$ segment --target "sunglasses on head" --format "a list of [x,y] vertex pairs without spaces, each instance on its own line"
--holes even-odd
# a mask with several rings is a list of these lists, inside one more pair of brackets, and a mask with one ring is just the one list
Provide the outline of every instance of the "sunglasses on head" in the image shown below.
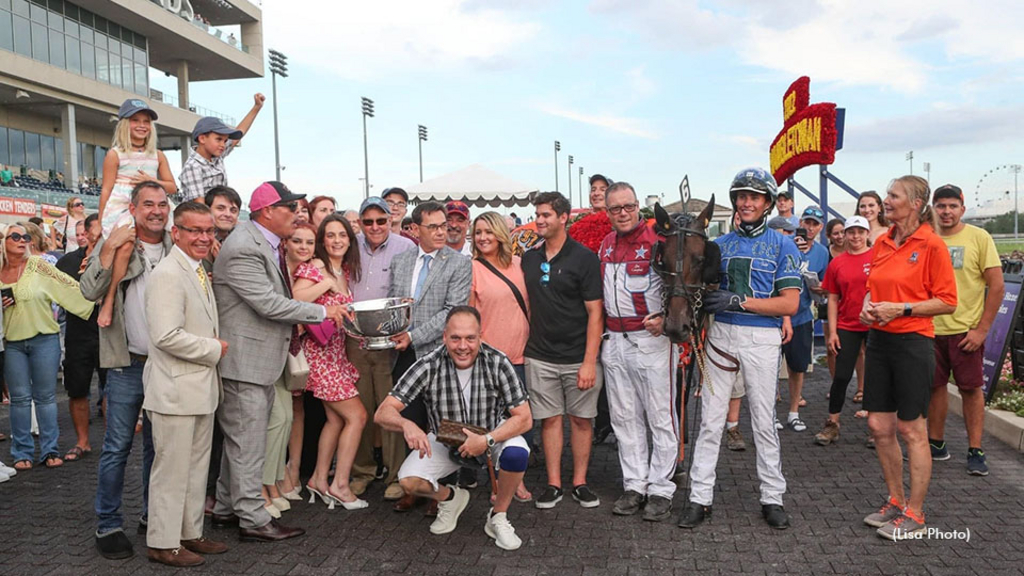
[[365,218],[361,220],[362,225],[368,227],[375,225],[380,226],[384,226],[389,224],[389,218],[383,217],[374,219],[369,218]]
[[14,232],[8,234],[8,238],[16,242],[30,242],[31,238],[30,234],[22,234]]

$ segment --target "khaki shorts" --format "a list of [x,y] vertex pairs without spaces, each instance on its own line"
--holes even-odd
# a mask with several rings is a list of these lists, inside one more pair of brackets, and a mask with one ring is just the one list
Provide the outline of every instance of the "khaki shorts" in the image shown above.
[[597,406],[599,394],[603,384],[603,369],[601,363],[597,362],[595,386],[582,392],[577,386],[577,373],[582,363],[564,364],[557,364],[534,359],[526,358],[525,365],[527,386],[530,394],[530,405],[533,418],[539,420],[566,414],[581,418],[593,418],[597,416]]

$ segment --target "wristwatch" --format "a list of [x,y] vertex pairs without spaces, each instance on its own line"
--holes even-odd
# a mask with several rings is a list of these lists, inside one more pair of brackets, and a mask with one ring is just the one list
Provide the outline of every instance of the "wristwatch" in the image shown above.
[[912,314],[912,308],[910,303],[905,303],[904,305],[903,312],[903,316],[906,317],[910,317]]
[[488,448],[493,448],[496,442],[489,432],[488,434],[485,435],[486,442]]

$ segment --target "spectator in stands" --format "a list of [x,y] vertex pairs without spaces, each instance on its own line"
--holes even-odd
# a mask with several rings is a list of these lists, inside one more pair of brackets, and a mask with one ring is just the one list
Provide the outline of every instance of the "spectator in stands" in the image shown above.
[[72,197],[67,200],[66,207],[67,212],[65,216],[56,220],[51,228],[54,245],[65,251],[65,253],[73,252],[79,248],[77,237],[73,232],[77,223],[85,220],[85,210],[84,203],[80,197]]
[[320,222],[325,218],[336,211],[336,202],[333,198],[326,196],[316,196],[309,202],[310,216],[310,221],[315,228],[319,227]]
[[204,117],[197,121],[191,135],[194,146],[179,175],[181,184],[180,197],[181,201],[197,200],[204,197],[206,191],[216,186],[228,186],[228,180],[224,160],[235,148],[243,137],[249,130],[265,101],[265,96],[258,92],[254,97],[254,103],[252,107],[236,128],[231,128],[215,117]]
[[78,283],[39,257],[32,254],[29,245],[31,238],[23,224],[0,227],[0,234],[4,238],[0,253],[0,288],[10,290],[10,295],[3,298],[3,330],[5,342],[5,379],[10,388],[12,452],[16,471],[32,469],[34,442],[30,431],[33,402],[39,424],[41,463],[49,468],[64,465],[58,451],[59,432],[55,396],[55,389],[61,354],[59,331],[51,306],[54,302],[81,318],[88,318],[93,309],[93,303],[86,300],[78,290]]
[[296,212],[296,224],[298,224],[310,222],[311,215],[309,202],[304,198],[298,201],[298,206]]
[[29,248],[32,256],[38,256],[42,258],[51,265],[55,265],[58,259],[56,255],[49,253],[49,241],[41,227],[30,220],[17,223],[26,230],[30,237]]
[[[131,204],[133,188],[145,182],[154,181],[169,195],[174,194],[177,189],[166,158],[157,148],[157,133],[153,124],[158,115],[141,99],[133,98],[125,101],[120,108],[112,146],[105,156],[103,167],[103,190],[101,194],[99,208],[104,238],[108,238],[114,227],[131,225],[134,219],[128,208]],[[103,299],[97,322],[102,329],[111,325],[114,308],[114,292],[125,274],[134,248],[133,243],[125,242],[115,256],[109,290]]]
[[[69,410],[78,441],[64,456],[64,461],[75,461],[92,452],[89,437],[89,402],[92,377],[94,372],[98,372],[101,390],[105,385],[107,371],[99,366],[99,334],[97,322],[98,308],[94,307],[88,319],[84,320],[68,313],[65,341],[64,383],[69,399]],[[102,236],[102,229],[98,214],[92,214],[76,224],[76,228],[84,231],[84,238],[78,248],[69,252],[59,260],[56,266],[60,271],[79,281],[87,259]]]
[[14,176],[9,166],[5,165],[0,170],[0,185],[9,186],[17,186]]

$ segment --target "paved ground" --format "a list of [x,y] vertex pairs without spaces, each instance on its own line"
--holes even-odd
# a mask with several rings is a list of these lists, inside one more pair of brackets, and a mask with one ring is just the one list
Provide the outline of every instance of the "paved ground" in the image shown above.
[[[970,531],[970,541],[937,539],[897,544],[879,539],[860,519],[881,504],[885,492],[874,452],[864,448],[865,422],[853,419],[849,402],[839,446],[817,447],[811,441],[826,412],[824,369],[809,377],[805,418],[811,428],[805,433],[782,432],[784,470],[790,487],[786,502],[794,527],[782,532],[769,529],[761,520],[752,448],[738,454],[722,450],[713,521],[692,532],[675,527],[675,521],[651,525],[638,517],[621,518],[611,515],[611,503],[618,494],[619,472],[614,445],[596,447],[592,460],[591,486],[603,498],[600,508],[583,510],[568,498],[552,511],[514,503],[510,516],[525,544],[516,554],[500,551],[482,531],[488,490],[478,487],[457,531],[444,537],[431,536],[420,512],[397,514],[381,501],[382,487],[374,485],[367,494],[372,507],[354,513],[301,503],[285,515],[286,523],[307,528],[307,536],[280,544],[239,543],[235,531],[208,529],[208,535],[230,543],[230,553],[212,557],[194,573],[255,574],[445,574],[475,576],[522,574],[594,575],[613,574],[878,574],[1024,574],[1024,458],[989,436],[985,440],[992,474],[984,479],[965,474],[966,437],[961,419],[950,415],[948,440],[955,458],[936,464],[927,509],[929,524],[943,530]],[[104,561],[93,549],[96,454],[56,470],[37,469],[20,475],[0,487],[0,575],[167,573],[170,569],[145,561],[145,537],[133,534],[141,498],[138,454],[133,454],[124,497],[130,532],[136,543],[136,557],[121,561]],[[65,400],[61,403],[62,449],[71,446]],[[528,471],[528,486],[536,489],[544,478],[540,467]],[[101,446],[102,424],[97,418],[92,427],[92,446]],[[7,407],[0,411],[0,430],[9,430]],[[0,444],[0,457],[9,464],[9,442]],[[749,438],[746,413],[741,427]],[[677,510],[685,496],[676,496]]]

